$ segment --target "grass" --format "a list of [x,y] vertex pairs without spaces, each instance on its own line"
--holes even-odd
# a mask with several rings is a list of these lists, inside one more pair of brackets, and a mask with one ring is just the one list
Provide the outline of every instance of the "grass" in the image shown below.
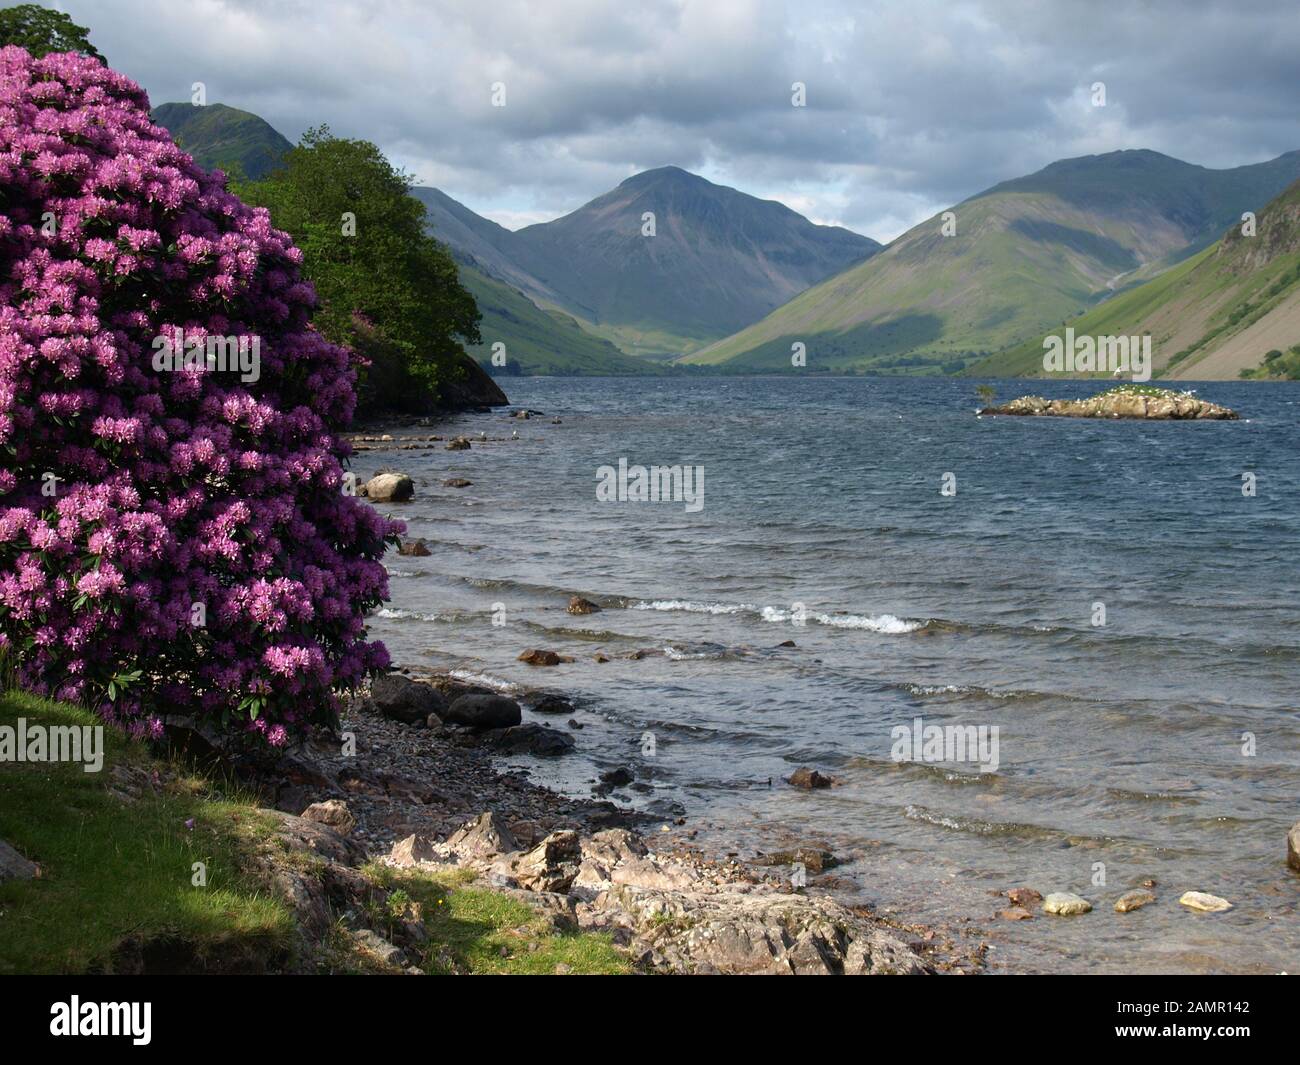
[[403,892],[420,914],[431,936],[423,967],[430,974],[454,972],[484,975],[544,975],[556,973],[557,966],[566,966],[573,974],[614,975],[630,973],[631,965],[605,934],[554,931],[548,919],[520,900],[475,884],[472,872],[460,869],[434,873],[371,865],[366,872],[390,892]]
[[[239,793],[151,755],[146,748],[105,727],[103,770],[87,774],[80,764],[0,762],[0,837],[41,867],[38,879],[0,881],[0,974],[111,972],[142,947],[152,970],[236,972],[293,970],[296,924],[286,906],[263,888],[254,858],[272,852],[281,864],[319,861],[314,856],[280,852],[272,846],[276,822]],[[368,915],[377,929],[418,915],[429,934],[423,965],[429,973],[550,974],[560,965],[577,974],[617,974],[632,968],[604,934],[555,931],[546,918],[518,899],[473,883],[473,875],[461,869],[435,874],[370,865],[364,873],[389,892],[386,906]],[[15,726],[20,716],[30,726],[96,726],[99,720],[84,710],[16,692],[0,695],[0,726]],[[336,972],[377,971],[355,955],[341,925],[326,969]],[[205,866],[206,886],[193,884],[195,862]]]
[[[41,867],[39,879],[0,882],[0,973],[74,973],[111,968],[118,949],[128,940],[144,943],[181,943],[198,968],[209,958],[235,968],[258,968],[286,955],[293,923],[285,908],[261,890],[255,878],[245,872],[246,856],[267,829],[248,802],[211,796],[205,781],[172,774],[157,795],[146,787],[138,801],[126,801],[109,790],[113,767],[130,767],[149,775],[159,768],[142,747],[105,728],[105,765],[99,773],[86,773],[80,764],[0,763],[0,836]],[[20,716],[30,725],[96,725],[98,720],[85,711],[12,692],[0,698],[0,725],[14,725]],[[206,887],[192,885],[196,861],[206,865]]]

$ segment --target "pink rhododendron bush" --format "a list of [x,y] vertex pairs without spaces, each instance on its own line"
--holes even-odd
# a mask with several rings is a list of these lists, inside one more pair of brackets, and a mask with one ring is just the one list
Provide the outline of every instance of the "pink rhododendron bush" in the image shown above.
[[[347,493],[343,464],[349,449],[336,433],[351,420],[355,386],[347,351],[325,341],[309,324],[315,293],[299,274],[300,254],[267,217],[226,191],[224,176],[202,172],[150,118],[146,95],[132,81],[88,58],[66,53],[35,60],[19,48],[0,49],[0,642],[18,683],[29,689],[89,704],[136,734],[160,731],[160,714],[198,712],[232,730],[256,732],[275,746],[309,724],[332,720],[337,694],[388,663],[383,645],[367,643],[362,617],[388,593],[382,551],[402,529]],[[212,364],[178,354],[211,349],[211,338],[241,338],[244,361]]]

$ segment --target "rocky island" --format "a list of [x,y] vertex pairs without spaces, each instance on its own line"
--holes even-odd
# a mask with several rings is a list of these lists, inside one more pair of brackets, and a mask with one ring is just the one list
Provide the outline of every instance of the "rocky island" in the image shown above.
[[1149,386],[1122,385],[1088,398],[1068,400],[1049,400],[1040,396],[1022,396],[1003,405],[984,407],[977,412],[981,415],[1036,416],[1055,416],[1059,417],[1178,420],[1236,420],[1239,416],[1236,411],[1204,400],[1189,392],[1181,392]]

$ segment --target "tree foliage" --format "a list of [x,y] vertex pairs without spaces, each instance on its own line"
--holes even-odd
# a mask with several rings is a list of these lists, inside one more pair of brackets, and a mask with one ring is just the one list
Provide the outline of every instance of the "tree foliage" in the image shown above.
[[304,254],[304,273],[314,284],[322,304],[315,323],[330,340],[355,347],[374,364],[363,376],[364,397],[378,405],[409,405],[413,389],[435,395],[439,385],[458,375],[466,343],[479,344],[479,313],[472,295],[460,284],[457,265],[446,248],[425,233],[425,207],[408,194],[410,177],[393,167],[376,146],[366,141],[333,137],[326,125],[308,131],[286,158],[284,166],[262,180],[237,185],[244,199],[268,208],[276,225],[288,231]]
[[0,47],[14,45],[23,48],[36,58],[55,52],[75,51],[105,62],[103,57],[90,42],[87,29],[74,23],[67,14],[34,4],[23,4],[0,9]]

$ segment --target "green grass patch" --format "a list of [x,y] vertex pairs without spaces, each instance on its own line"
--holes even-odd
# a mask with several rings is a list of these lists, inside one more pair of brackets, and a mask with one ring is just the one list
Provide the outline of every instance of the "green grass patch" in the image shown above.
[[[162,952],[182,969],[256,970],[287,954],[293,923],[285,907],[262,891],[246,865],[253,848],[269,827],[248,802],[214,794],[207,783],[154,760],[144,747],[105,727],[105,759],[101,772],[85,773],[81,764],[0,762],[0,837],[42,868],[38,879],[0,882],[0,973],[72,973],[111,969],[121,947],[130,940]],[[0,725],[15,726],[21,716],[30,725],[96,726],[100,721],[83,710],[17,693],[0,696]],[[119,797],[109,787],[122,785],[113,768],[158,780],[159,792],[145,786],[136,800]],[[196,862],[206,866],[206,887],[192,884]]]
[[555,931],[545,917],[520,900],[475,884],[473,874],[465,869],[431,873],[371,865],[366,872],[382,886],[394,892],[399,891],[416,906],[432,939],[425,952],[425,971],[435,975],[455,971],[486,975],[544,975],[556,973],[557,966],[565,966],[574,974],[599,975],[629,974],[630,963],[605,934]]

